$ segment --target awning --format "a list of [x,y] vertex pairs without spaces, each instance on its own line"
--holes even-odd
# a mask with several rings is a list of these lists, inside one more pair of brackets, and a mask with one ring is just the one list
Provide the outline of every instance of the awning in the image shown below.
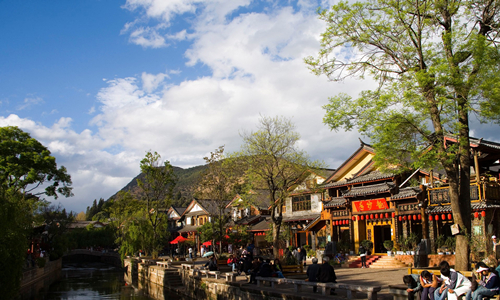
[[178,236],[177,238],[170,242],[170,244],[176,244],[181,243],[187,240],[187,239],[181,236]]

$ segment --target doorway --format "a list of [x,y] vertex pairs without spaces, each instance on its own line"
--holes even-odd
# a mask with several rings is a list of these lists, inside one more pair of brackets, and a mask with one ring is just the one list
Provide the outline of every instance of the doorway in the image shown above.
[[375,253],[384,253],[388,251],[384,248],[383,244],[385,240],[391,240],[391,226],[389,225],[385,225],[383,226],[374,226],[374,249]]

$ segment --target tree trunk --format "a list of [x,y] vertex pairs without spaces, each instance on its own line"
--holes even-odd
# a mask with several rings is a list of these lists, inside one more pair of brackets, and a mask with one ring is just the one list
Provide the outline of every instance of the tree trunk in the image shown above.
[[281,222],[274,222],[273,225],[273,255],[275,258],[279,257],[279,235],[281,227]]

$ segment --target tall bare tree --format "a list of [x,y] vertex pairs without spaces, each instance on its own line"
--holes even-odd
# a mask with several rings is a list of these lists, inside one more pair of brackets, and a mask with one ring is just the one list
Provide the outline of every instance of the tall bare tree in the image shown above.
[[273,224],[273,253],[277,258],[279,251],[279,235],[282,224],[283,214],[283,205],[290,192],[290,188],[296,184],[299,180],[303,179],[308,170],[321,167],[320,163],[311,161],[308,155],[303,151],[297,148],[297,143],[301,136],[295,131],[295,126],[290,120],[283,117],[262,117],[257,131],[242,134],[243,142],[242,148],[238,155],[246,167],[248,180],[256,187],[261,188],[267,188],[269,192],[269,205],[271,208],[271,217]]

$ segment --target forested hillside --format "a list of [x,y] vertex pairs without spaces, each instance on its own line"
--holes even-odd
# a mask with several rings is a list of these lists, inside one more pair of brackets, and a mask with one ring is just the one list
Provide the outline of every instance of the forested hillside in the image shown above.
[[[178,179],[178,181],[174,189],[174,197],[172,205],[177,206],[187,206],[192,199],[196,188],[200,178],[202,174],[206,167],[205,164],[201,166],[197,166],[190,168],[185,169],[178,167],[174,167],[174,172]],[[137,179],[141,179],[145,176],[141,173],[130,181],[127,185],[119,191],[128,191],[134,195],[138,195],[139,191],[137,184]],[[116,194],[111,197],[112,199]]]

